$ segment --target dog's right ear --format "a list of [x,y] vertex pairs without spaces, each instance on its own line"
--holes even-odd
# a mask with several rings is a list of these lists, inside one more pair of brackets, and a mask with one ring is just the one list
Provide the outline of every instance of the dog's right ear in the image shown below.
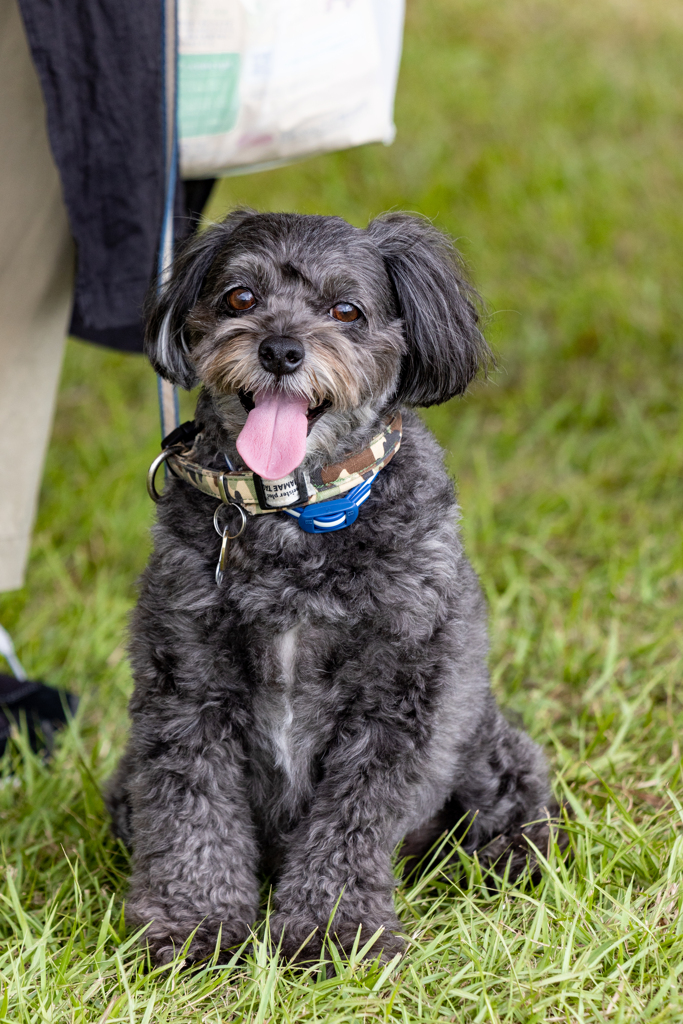
[[224,221],[207,229],[184,246],[176,257],[169,282],[149,295],[146,307],[145,351],[156,373],[177,386],[190,390],[199,382],[184,329],[187,316],[199,299],[204,281],[218,253],[228,238],[241,223],[255,215],[254,211],[241,209],[232,212]]

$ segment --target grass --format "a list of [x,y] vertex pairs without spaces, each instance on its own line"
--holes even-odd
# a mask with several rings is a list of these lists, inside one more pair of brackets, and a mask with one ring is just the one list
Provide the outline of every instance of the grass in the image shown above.
[[683,162],[680,78],[683,22],[679,5],[663,0],[506,0],[416,0],[410,5],[394,145],[336,154],[271,173],[223,181],[211,203],[213,217],[239,201],[269,208],[340,214],[357,223],[389,207],[420,210],[457,236],[490,309],[488,333],[498,351],[500,370],[465,399],[428,412],[427,419],[446,449],[460,491],[467,547],[483,581],[491,609],[491,668],[497,696],[547,748],[560,793],[575,807],[570,864],[551,858],[540,883],[488,893],[471,863],[461,888],[437,869],[419,887],[399,887],[396,903],[412,943],[406,958],[385,971],[350,960],[329,980],[314,969],[297,974],[271,959],[261,931],[245,962],[188,976],[177,967],[151,974],[121,922],[127,860],[110,836],[99,793],[126,736],[125,704],[131,683],[122,641],[136,578],[146,559],[152,511],[143,478],[158,443],[154,380],[143,361],[70,342],[26,589],[0,598],[0,614],[30,672],[79,692],[82,710],[48,766],[29,754],[18,739],[0,781],[0,1021],[135,1024],[230,1021],[567,1021],[680,1021],[683,1016],[683,812],[680,606],[683,572],[680,525],[683,436],[679,411],[683,366],[678,337],[683,301],[680,287]]

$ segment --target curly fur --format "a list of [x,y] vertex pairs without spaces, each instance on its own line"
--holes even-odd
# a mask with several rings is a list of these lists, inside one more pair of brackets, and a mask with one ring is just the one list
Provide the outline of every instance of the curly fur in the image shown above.
[[[254,517],[231,548],[228,577],[220,589],[213,580],[219,545],[212,522],[215,501],[181,481],[170,478],[158,507],[153,554],[143,576],[130,647],[135,684],[130,741],[106,796],[116,832],[132,849],[132,873],[126,911],[130,926],[149,925],[145,936],[157,961],[164,962],[198,929],[189,954],[195,959],[212,953],[220,929],[223,948],[245,939],[257,915],[259,871],[276,878],[274,932],[290,957],[313,932],[306,952],[316,954],[335,904],[334,935],[341,948],[350,949],[360,925],[365,937],[384,927],[378,947],[386,958],[402,947],[393,901],[392,853],[400,842],[407,857],[418,859],[443,831],[466,819],[464,847],[492,865],[512,850],[511,873],[523,870],[529,849],[524,836],[547,843],[548,820],[524,832],[525,824],[547,818],[550,797],[545,760],[538,746],[504,719],[491,696],[487,666],[486,610],[476,575],[462,551],[455,495],[436,442],[415,414],[403,408],[403,446],[377,479],[355,525],[328,535],[307,535],[284,513]],[[242,465],[234,443],[246,415],[235,392],[263,386],[257,346],[271,334],[297,337],[306,353],[302,369],[280,383],[331,405],[310,430],[305,465],[338,461],[366,445],[387,413],[400,406],[432,404],[463,392],[488,354],[477,325],[475,298],[450,243],[426,221],[396,213],[373,221],[365,232],[335,218],[238,212],[194,242],[180,257],[171,284],[150,309],[149,354],[156,370],[180,385],[205,384],[195,414],[203,429],[196,456],[206,466]],[[229,318],[223,297],[234,286],[251,287],[259,302],[247,315]],[[326,314],[339,301],[355,302],[364,314],[358,322],[339,324]]]

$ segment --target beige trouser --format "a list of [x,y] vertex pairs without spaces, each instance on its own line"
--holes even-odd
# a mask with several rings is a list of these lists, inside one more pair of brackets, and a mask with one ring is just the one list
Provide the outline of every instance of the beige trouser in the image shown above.
[[0,591],[22,587],[44,460],[50,431],[72,298],[74,251],[57,172],[48,146],[44,103],[15,0],[0,0]]

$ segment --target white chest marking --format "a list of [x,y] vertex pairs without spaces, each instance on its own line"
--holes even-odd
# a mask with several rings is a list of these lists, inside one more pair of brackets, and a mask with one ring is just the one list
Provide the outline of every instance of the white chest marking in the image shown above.
[[280,665],[280,679],[282,686],[282,695],[281,714],[271,733],[271,739],[274,746],[276,762],[292,780],[295,770],[292,729],[294,718],[292,703],[292,692],[295,681],[297,639],[300,628],[298,624],[281,635],[276,642],[276,652]]

